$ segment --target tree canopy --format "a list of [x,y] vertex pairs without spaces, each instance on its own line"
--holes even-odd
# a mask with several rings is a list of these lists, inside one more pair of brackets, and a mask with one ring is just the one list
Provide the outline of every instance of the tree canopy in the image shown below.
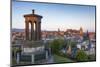
[[88,59],[88,55],[82,50],[78,50],[77,54],[76,55],[76,60],[80,62],[81,61],[87,61]]

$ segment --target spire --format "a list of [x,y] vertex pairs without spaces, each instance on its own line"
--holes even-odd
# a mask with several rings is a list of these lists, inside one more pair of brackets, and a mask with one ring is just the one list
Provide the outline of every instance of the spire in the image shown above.
[[58,32],[60,32],[60,29],[58,27]]
[[83,36],[83,30],[81,26],[80,29],[80,36]]
[[89,40],[89,36],[88,29],[86,35]]

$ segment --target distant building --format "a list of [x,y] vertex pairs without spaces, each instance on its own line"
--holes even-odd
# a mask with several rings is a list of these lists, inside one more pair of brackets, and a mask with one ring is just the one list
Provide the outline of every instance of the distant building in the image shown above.
[[81,26],[79,32],[80,36],[84,37],[83,36],[83,28]]

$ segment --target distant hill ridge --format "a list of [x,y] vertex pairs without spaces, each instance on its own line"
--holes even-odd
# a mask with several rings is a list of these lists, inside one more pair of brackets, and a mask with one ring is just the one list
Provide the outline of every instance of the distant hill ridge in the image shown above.
[[11,29],[11,32],[24,32],[24,29],[18,29],[15,28]]
[[[12,27],[11,32],[26,32],[24,30],[26,29],[21,29],[13,28]],[[58,32],[56,31],[46,31],[49,32]],[[44,31],[46,30],[42,30],[42,32]]]

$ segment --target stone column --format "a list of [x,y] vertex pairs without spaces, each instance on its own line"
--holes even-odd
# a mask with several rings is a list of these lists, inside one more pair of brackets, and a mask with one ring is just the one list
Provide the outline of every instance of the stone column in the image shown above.
[[39,22],[37,22],[37,40],[39,40]]
[[35,40],[35,32],[34,27],[35,23],[33,21],[33,40]]
[[35,40],[37,40],[37,22],[35,22]]
[[38,26],[39,28],[38,24],[39,25],[37,21],[36,24],[36,40],[39,40],[39,29]]
[[46,59],[48,59],[48,51],[46,49]]
[[34,40],[34,22],[32,22],[31,25],[31,40]]
[[26,20],[25,22],[25,32],[26,40],[29,40],[29,24]]
[[39,40],[41,40],[41,22],[39,22]]
[[31,61],[33,65],[34,63],[34,54],[32,54],[32,61]]
[[18,52],[17,55],[17,60],[16,58],[17,65],[20,61],[20,56]]

